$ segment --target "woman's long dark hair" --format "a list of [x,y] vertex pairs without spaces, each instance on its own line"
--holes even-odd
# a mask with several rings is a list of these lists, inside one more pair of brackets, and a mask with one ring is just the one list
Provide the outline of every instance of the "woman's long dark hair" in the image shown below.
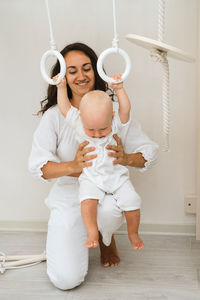
[[[90,47],[85,44],[77,42],[76,43],[70,44],[63,49],[60,53],[65,57],[65,56],[68,52],[76,50],[84,53],[90,58],[94,72],[95,80],[95,84],[94,88],[95,90],[110,91],[111,93],[110,95],[113,100],[113,95],[112,91],[108,88],[108,84],[102,80],[97,71],[97,67],[96,66],[98,58],[96,54]],[[57,104],[57,87],[54,85],[49,85],[47,91],[47,97],[43,100],[40,102],[41,106],[41,110],[38,112],[38,116],[40,113],[42,114],[46,111],[51,107]],[[60,72],[60,64],[58,60],[55,65],[54,65],[52,69],[51,76],[52,77],[56,75]],[[67,90],[69,99],[73,98],[72,97],[72,92],[68,84],[67,85]]]

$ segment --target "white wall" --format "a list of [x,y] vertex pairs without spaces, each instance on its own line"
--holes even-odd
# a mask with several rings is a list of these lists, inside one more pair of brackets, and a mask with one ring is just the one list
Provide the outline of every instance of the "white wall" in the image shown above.
[[[45,5],[45,1],[40,0],[0,0],[0,43],[1,47],[0,66],[1,99],[0,120],[0,139],[1,143],[0,154],[0,221],[44,221],[48,219],[49,213],[43,202],[51,185],[39,182],[32,178],[27,169],[27,163],[31,145],[33,133],[40,119],[32,114],[39,110],[39,101],[44,98],[46,91],[46,86],[41,77],[39,67],[40,58],[49,47],[49,30]],[[135,187],[143,198],[142,223],[167,224],[195,224],[195,217],[184,213],[184,195],[196,194],[195,178],[196,174],[196,106],[197,96],[196,63],[191,64],[169,59],[170,69],[171,133],[171,148],[169,153],[160,153],[158,164],[147,172],[142,174],[132,170],[131,173]],[[157,0],[116,0],[117,14],[117,25],[120,41],[120,47],[126,50],[132,59],[132,71],[125,84],[126,88],[131,99],[135,117],[140,121],[145,132],[161,146],[162,138],[161,126],[162,122],[161,99],[162,70],[160,65],[151,61],[148,51],[133,45],[124,38],[127,33],[134,33],[157,39]],[[111,46],[113,35],[112,0],[49,0],[53,24],[54,33],[58,49],[61,50],[66,44],[77,41],[85,42],[95,49],[98,54],[103,50]],[[170,44],[196,56],[197,42],[197,28],[198,0],[166,0],[166,29],[165,40]],[[110,57],[110,62],[106,59],[108,73],[121,72],[122,61],[119,57],[120,65],[116,67],[115,59]]]

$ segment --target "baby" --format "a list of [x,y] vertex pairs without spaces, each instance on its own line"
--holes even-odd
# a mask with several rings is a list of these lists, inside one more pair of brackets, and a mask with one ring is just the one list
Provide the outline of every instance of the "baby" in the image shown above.
[[[98,247],[98,238],[97,211],[98,201],[101,205],[106,192],[112,194],[121,210],[123,210],[126,218],[129,238],[133,249],[142,249],[145,245],[138,235],[138,231],[140,220],[140,205],[141,201],[139,196],[136,192],[129,178],[128,168],[119,164],[113,164],[113,158],[108,156],[106,146],[109,144],[117,144],[112,134],[119,134],[129,126],[130,102],[128,97],[123,87],[123,83],[115,84],[111,84],[114,90],[117,89],[118,93],[119,108],[117,112],[113,113],[113,106],[111,98],[105,92],[97,90],[91,91],[84,95],[81,101],[79,109],[72,106],[67,96],[65,79],[62,79],[61,83],[56,86],[59,90],[57,100],[58,106],[66,121],[71,127],[75,129],[76,134],[76,138],[79,144],[86,140],[90,142],[89,146],[95,147],[97,156],[92,162],[92,166],[83,168],[82,173],[79,178],[80,187],[79,194],[81,205],[81,211],[84,224],[88,233],[88,237],[85,244],[85,248]],[[115,79],[121,78],[119,74]],[[57,76],[53,78],[56,80]]]

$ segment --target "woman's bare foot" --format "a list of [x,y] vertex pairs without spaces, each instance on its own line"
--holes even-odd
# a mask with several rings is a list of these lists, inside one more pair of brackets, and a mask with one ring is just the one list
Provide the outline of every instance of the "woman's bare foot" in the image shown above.
[[113,235],[112,237],[111,244],[108,246],[104,245],[103,241],[102,240],[102,236],[100,232],[99,233],[99,243],[101,255],[100,260],[101,258],[101,264],[105,267],[116,266],[119,264],[120,260],[120,259],[116,245],[115,240]]
[[129,238],[132,245],[132,248],[135,250],[139,250],[144,248],[144,244],[143,241],[142,241],[137,233],[132,233],[134,234],[129,234]]
[[98,241],[99,237],[98,230],[94,230],[89,232],[88,233],[88,237],[86,241],[85,246],[87,248],[95,248],[99,245]]

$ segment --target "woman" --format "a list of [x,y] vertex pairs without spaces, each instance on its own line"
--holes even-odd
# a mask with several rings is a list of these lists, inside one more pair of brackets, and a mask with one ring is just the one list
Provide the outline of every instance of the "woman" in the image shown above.
[[[45,181],[57,178],[45,202],[51,212],[48,224],[48,229],[46,249],[47,261],[47,273],[52,283],[57,287],[64,290],[73,288],[83,282],[88,270],[88,250],[83,246],[86,238],[86,231],[83,224],[80,211],[80,205],[78,199],[78,182],[77,178],[81,173],[83,168],[92,164],[91,160],[95,158],[92,152],[94,148],[87,148],[87,142],[77,145],[74,138],[74,132],[66,123],[57,106],[57,86],[49,86],[47,98],[42,103],[42,107],[41,111],[43,115],[39,125],[35,132],[33,142],[32,149],[29,160],[29,168],[33,175]],[[66,63],[66,76],[68,96],[73,106],[78,108],[83,95],[89,91],[96,89],[108,91],[108,86],[98,75],[96,67],[97,57],[93,50],[86,45],[81,43],[74,43],[64,48],[61,52],[65,59]],[[110,150],[113,150],[112,155],[115,159],[115,163],[139,168],[142,172],[156,160],[158,147],[141,131],[140,127],[136,122],[132,122],[131,127],[128,132],[124,149],[118,136],[114,136],[117,142],[117,146],[110,145]],[[109,246],[104,245],[103,239],[113,234],[120,226],[123,222],[123,216],[121,211],[116,205],[115,201],[111,195],[106,195],[104,201],[98,208],[98,228],[101,233],[100,238],[101,262],[105,267],[117,265],[120,260],[115,243],[114,238]],[[57,62],[52,71],[52,77],[59,73],[59,63]]]

